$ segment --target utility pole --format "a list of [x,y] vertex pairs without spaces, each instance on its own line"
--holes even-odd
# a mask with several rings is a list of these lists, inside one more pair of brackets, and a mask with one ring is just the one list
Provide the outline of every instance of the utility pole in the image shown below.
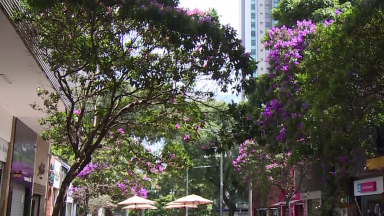
[[252,198],[253,200],[252,195],[252,184],[253,183],[249,182],[249,202],[248,200],[249,204],[248,211],[248,216],[253,216],[253,212],[252,203],[253,205]]
[[221,150],[220,157],[220,196],[219,201],[220,199],[219,203],[220,207],[220,216],[223,216],[223,153]]
[[[188,181],[189,183],[188,174],[188,167],[186,170],[186,196],[188,196]],[[186,214],[184,215],[188,216],[188,207],[186,207]]]
[[[220,158],[220,195],[219,200],[220,216],[223,216],[223,149],[221,149]],[[215,156],[216,154],[217,156],[217,152],[218,148],[216,148]],[[211,131],[214,132],[215,134],[219,133],[216,131]],[[207,130],[201,129],[201,131],[209,131]]]

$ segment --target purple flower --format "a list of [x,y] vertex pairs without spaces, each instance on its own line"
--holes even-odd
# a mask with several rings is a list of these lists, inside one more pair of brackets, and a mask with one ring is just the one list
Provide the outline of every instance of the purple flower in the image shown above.
[[185,135],[187,136],[184,136],[183,140],[185,141],[190,140],[190,136],[189,135]]
[[74,112],[72,112],[76,115],[80,115],[81,114],[81,110],[74,110]]
[[336,15],[340,15],[341,13],[342,12],[338,9],[335,10]]
[[146,188],[145,190],[142,186],[141,189],[139,191],[140,196],[144,198],[147,198],[147,193]]
[[117,131],[122,134],[124,134],[124,130],[121,128],[120,127]]

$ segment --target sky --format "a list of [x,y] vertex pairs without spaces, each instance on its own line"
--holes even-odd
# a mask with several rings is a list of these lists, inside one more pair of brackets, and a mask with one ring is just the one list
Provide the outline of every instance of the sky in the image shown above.
[[[239,31],[239,1],[237,0],[180,0],[180,7],[192,9],[197,8],[204,11],[208,10],[212,8],[216,9],[220,17],[220,22],[223,24],[230,24],[235,30]],[[231,102],[231,99],[238,103],[240,97],[233,95],[229,93],[217,93],[216,99],[223,100],[227,102]]]

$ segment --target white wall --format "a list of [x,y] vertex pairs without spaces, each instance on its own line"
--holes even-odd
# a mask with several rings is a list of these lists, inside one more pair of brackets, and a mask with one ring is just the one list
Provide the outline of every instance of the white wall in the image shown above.
[[[36,154],[35,158],[34,179],[34,183],[36,183],[40,185],[46,186],[48,179],[49,165],[49,157],[48,155],[50,146],[48,142],[45,142],[39,135],[37,138]],[[43,172],[39,172],[40,170],[41,168]]]
[[13,116],[0,107],[0,138],[6,141],[6,142],[10,142],[12,133],[12,124]]

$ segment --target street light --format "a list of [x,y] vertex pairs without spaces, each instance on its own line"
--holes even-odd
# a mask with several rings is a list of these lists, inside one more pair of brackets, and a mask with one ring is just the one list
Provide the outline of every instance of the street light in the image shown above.
[[[223,152],[221,149],[220,156],[220,189],[219,204],[220,216],[223,216]],[[219,132],[213,130],[199,129],[202,131],[207,131],[212,132],[216,134]],[[217,147],[216,148],[217,150]]]
[[223,216],[223,153],[221,150],[220,157],[220,198],[219,200],[220,204],[219,202],[220,208],[220,216]]
[[[188,184],[189,180],[188,175],[188,167],[186,170],[186,196],[188,196]],[[192,168],[195,168],[193,169],[204,168],[209,168],[212,166],[197,166]],[[188,216],[188,207],[186,207],[186,216]]]

